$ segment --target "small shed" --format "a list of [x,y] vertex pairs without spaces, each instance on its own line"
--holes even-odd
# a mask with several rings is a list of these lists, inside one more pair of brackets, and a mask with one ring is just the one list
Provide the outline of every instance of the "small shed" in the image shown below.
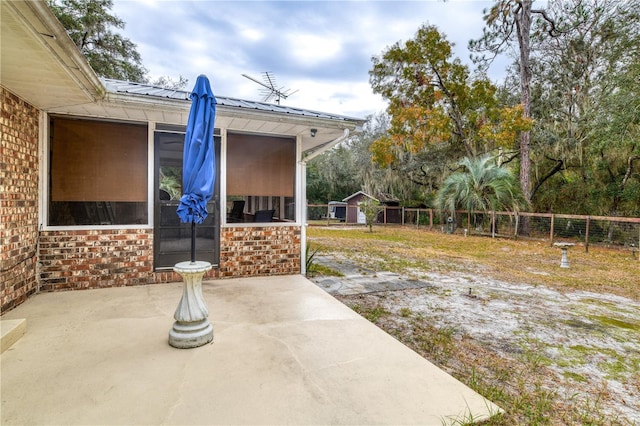
[[400,200],[393,196],[389,194],[379,194],[378,198],[383,209],[378,214],[376,219],[378,223],[384,223],[386,224],[391,223],[398,224],[402,223],[402,208],[400,205]]
[[342,200],[347,204],[346,209],[346,223],[357,224],[366,224],[366,218],[364,212],[360,209],[360,205],[364,202],[368,200],[372,200],[378,202],[376,198],[362,191],[358,191]]
[[347,203],[339,201],[331,201],[327,204],[329,204],[329,219],[338,219],[341,221],[345,221],[346,217],[346,213]]

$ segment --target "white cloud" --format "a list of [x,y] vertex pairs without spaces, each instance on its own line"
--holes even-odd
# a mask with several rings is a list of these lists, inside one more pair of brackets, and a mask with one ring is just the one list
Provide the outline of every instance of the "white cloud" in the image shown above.
[[385,109],[385,104],[379,96],[373,94],[368,82],[372,56],[379,55],[395,42],[412,39],[421,24],[428,23],[435,25],[456,45],[455,55],[469,64],[467,47],[468,39],[480,37],[483,29],[482,9],[491,6],[492,0],[440,1],[319,1],[315,2],[297,1],[149,1],[115,0],[113,12],[126,22],[125,36],[138,45],[145,66],[153,77],[182,75],[194,83],[198,74],[208,74],[217,95],[256,100],[261,100],[259,86],[241,76],[246,73],[260,79],[263,71],[272,71],[281,87],[300,90],[282,103],[294,106],[361,117]]
[[263,40],[265,36],[263,32],[259,31],[258,29],[246,27],[240,27],[239,32],[241,36],[248,40],[253,41],[258,41]]
[[298,104],[298,98],[303,98],[307,101],[302,106],[311,110],[331,112],[338,112],[350,116],[354,116],[363,118],[367,115],[382,111],[386,106],[381,97],[372,93],[370,86],[366,80],[355,84],[347,82],[320,82],[316,80],[304,79],[299,80],[293,80],[291,87],[300,90],[300,95],[294,94],[287,100],[287,104]]
[[287,34],[286,39],[288,44],[286,48],[290,51],[294,60],[304,67],[312,67],[322,63],[335,57],[341,50],[341,42],[338,37],[316,35],[308,33],[293,33]]

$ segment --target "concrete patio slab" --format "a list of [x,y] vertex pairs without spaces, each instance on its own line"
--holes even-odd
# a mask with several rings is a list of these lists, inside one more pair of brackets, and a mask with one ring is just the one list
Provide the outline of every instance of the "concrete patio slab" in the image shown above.
[[500,409],[352,311],[302,276],[279,276],[275,277],[204,281],[203,292],[214,328],[214,342],[195,349],[178,349],[168,346],[168,335],[182,290],[182,283],[83,291],[39,294],[5,315],[2,319],[26,318],[29,324],[26,334],[1,356],[1,424],[20,424],[410,424],[441,425],[464,419],[484,420]]

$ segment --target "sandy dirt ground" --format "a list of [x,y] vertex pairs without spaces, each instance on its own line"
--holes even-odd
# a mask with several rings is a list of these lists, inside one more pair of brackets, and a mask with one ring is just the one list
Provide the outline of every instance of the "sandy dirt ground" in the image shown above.
[[342,272],[344,277],[317,276],[311,279],[319,286],[340,299],[356,296],[369,303],[382,306],[393,315],[395,323],[401,323],[408,309],[438,328],[447,327],[478,341],[502,357],[509,358],[535,353],[554,377],[547,378],[546,382],[556,394],[567,400],[579,400],[583,404],[598,405],[598,410],[619,424],[640,424],[640,302],[619,296],[580,291],[560,291],[540,286],[505,282],[484,277],[481,270],[441,274],[414,270],[404,275],[367,269],[356,261],[336,254],[317,255],[316,262]]

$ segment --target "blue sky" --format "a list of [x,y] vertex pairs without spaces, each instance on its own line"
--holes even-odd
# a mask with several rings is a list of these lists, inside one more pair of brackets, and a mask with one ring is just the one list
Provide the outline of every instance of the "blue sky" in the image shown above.
[[[468,40],[480,37],[484,26],[482,11],[493,3],[488,0],[355,1],[191,1],[114,0],[113,13],[125,21],[126,27],[123,34],[136,44],[151,77],[182,75],[189,79],[189,90],[200,73],[208,76],[215,94],[251,100],[262,100],[260,86],[241,75],[246,74],[261,80],[263,72],[268,71],[275,76],[278,86],[295,92],[281,104],[359,117],[385,110],[386,105],[380,96],[373,94],[368,81],[368,72],[372,66],[371,57],[377,55],[396,42],[413,38],[419,26],[426,23],[436,25],[456,46],[456,56],[469,63]],[[492,66],[491,77],[501,78],[505,62]]]

